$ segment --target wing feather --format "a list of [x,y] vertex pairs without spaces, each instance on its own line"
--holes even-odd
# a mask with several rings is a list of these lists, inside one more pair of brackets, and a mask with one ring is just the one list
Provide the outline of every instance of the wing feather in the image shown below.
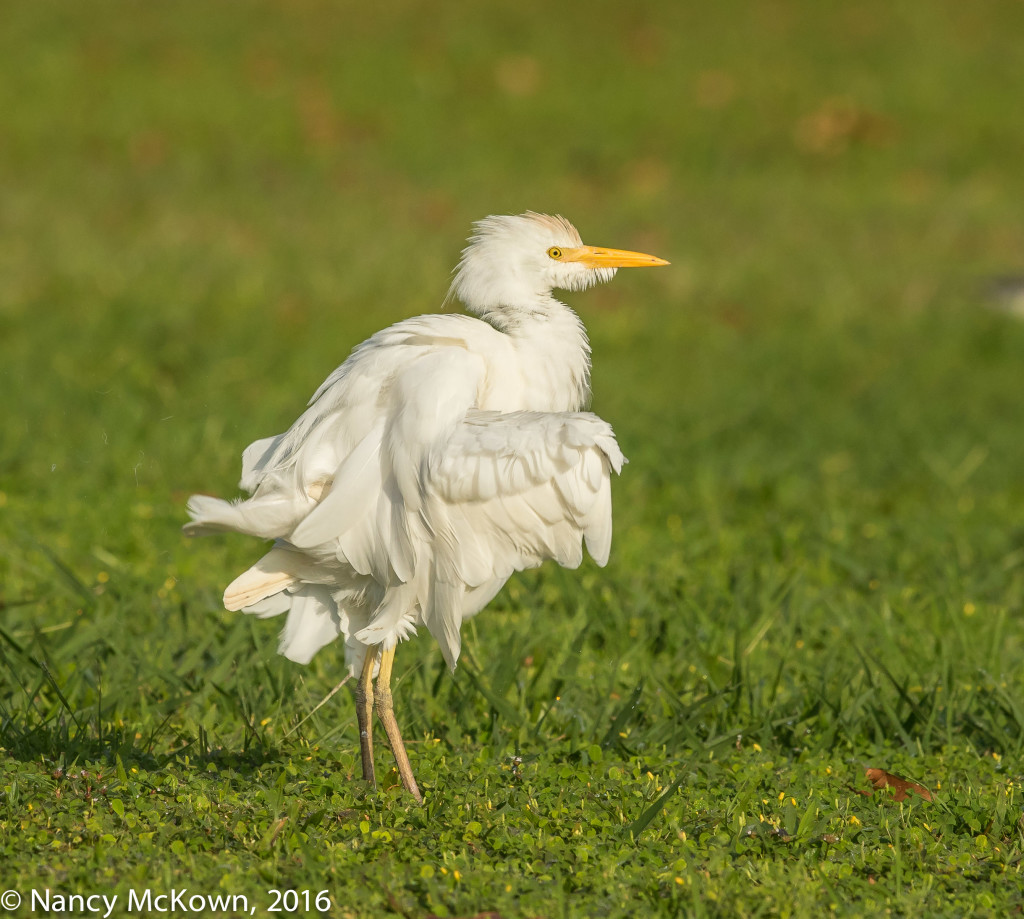
[[[459,583],[473,590],[516,569],[533,567],[551,558],[570,568],[581,563],[584,541],[600,565],[607,561],[612,529],[610,482],[611,471],[624,462],[609,425],[591,413],[487,412],[471,409],[445,442],[436,445],[427,461],[422,486],[428,498],[423,507],[431,532],[438,534],[433,547],[436,564],[435,587],[424,611],[424,619],[450,658],[458,653],[445,612],[437,607],[441,586]],[[456,606],[447,615],[456,618]]]
[[374,426],[338,466],[329,489],[316,507],[304,518],[291,535],[289,541],[299,548],[311,548],[343,535],[364,517],[380,490],[380,462],[381,436],[385,425],[381,422]]
[[589,412],[480,411],[488,381],[488,360],[459,336],[486,336],[486,355],[510,347],[500,333],[466,317],[432,316],[401,323],[365,342],[318,390],[305,413],[286,433],[254,442],[243,454],[242,486],[253,497],[234,504],[200,496],[192,499],[190,533],[230,529],[279,540],[278,546],[228,588],[227,604],[263,616],[289,612],[280,650],[292,659],[306,660],[323,644],[343,632],[352,667],[365,643],[391,642],[407,635],[419,621],[430,629],[452,667],[459,655],[462,618],[476,613],[498,590],[511,573],[553,559],[571,568],[581,563],[585,546],[600,565],[607,561],[612,532],[610,478],[625,462],[609,424]]

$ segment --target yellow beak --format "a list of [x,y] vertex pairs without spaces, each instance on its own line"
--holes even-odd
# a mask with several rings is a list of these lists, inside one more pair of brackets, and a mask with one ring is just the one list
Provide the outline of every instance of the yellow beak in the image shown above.
[[584,246],[576,248],[563,250],[561,261],[570,262],[577,262],[591,268],[648,267],[668,265],[668,261],[652,255],[631,251],[592,246]]

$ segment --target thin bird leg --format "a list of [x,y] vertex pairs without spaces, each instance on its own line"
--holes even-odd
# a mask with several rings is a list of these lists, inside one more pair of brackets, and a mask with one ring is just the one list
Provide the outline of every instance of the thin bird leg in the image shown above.
[[374,688],[374,697],[376,702],[378,715],[387,735],[404,788],[421,804],[423,799],[412,772],[411,766],[393,710],[393,700],[390,684],[395,647],[382,651],[377,682]]
[[372,720],[375,693],[371,692],[374,667],[377,659],[378,647],[374,646],[367,651],[359,682],[354,692],[357,712],[363,778],[375,786],[375,779],[373,755]]

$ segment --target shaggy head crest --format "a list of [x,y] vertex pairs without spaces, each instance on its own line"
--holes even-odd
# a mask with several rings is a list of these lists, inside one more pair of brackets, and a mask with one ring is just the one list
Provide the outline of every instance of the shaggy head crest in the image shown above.
[[588,266],[578,261],[562,261],[562,253],[572,253],[583,248],[582,238],[574,226],[564,217],[528,212],[517,216],[489,216],[475,223],[473,233],[457,267],[449,295],[462,301],[469,310],[478,314],[523,310],[533,312],[549,298],[553,289],[581,290],[614,277],[615,268]]

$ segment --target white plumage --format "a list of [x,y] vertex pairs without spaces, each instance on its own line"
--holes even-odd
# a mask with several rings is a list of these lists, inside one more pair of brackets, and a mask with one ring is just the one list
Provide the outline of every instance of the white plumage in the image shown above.
[[199,495],[190,499],[188,533],[230,530],[276,541],[273,549],[226,588],[224,606],[265,617],[288,613],[279,651],[304,664],[323,646],[341,635],[350,671],[359,672],[369,649],[387,651],[425,624],[453,669],[459,656],[461,623],[482,609],[513,573],[552,559],[572,568],[581,563],[584,543],[599,565],[607,562],[612,532],[610,477],[625,462],[609,425],[588,411],[591,349],[577,314],[551,296],[552,288],[580,289],[611,278],[618,266],[667,264],[654,256],[583,246],[575,229],[563,219],[531,213],[479,221],[457,269],[450,292],[481,318],[452,314],[423,316],[403,321],[370,337],[322,384],[301,416],[286,433],[256,442],[244,451],[241,487],[252,496],[234,503]]

